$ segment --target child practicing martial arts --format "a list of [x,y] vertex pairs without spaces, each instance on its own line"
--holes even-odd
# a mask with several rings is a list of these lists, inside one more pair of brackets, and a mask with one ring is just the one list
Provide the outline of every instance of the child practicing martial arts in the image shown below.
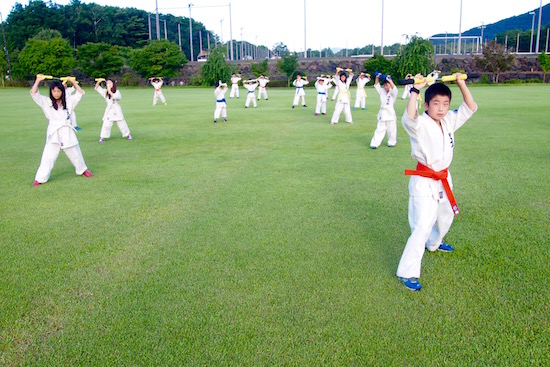
[[293,84],[296,88],[296,90],[292,107],[293,109],[297,105],[301,97],[303,107],[307,107],[305,101],[305,96],[304,85],[310,84],[309,83],[308,79],[307,81],[307,76],[303,78],[302,77],[300,73],[298,73],[296,78],[293,82]]
[[332,80],[339,90],[338,98],[336,103],[334,112],[331,119],[331,124],[337,124],[342,111],[344,112],[345,117],[345,121],[349,123],[353,123],[350,106],[351,100],[349,89],[351,83],[353,79],[353,73],[351,69],[346,69],[349,73],[349,78],[345,71],[340,71],[339,73],[335,74],[333,80]]
[[265,77],[264,75],[260,75],[260,76],[257,80],[259,84],[258,90],[259,90],[257,99],[260,100],[261,96],[263,95],[265,100],[268,100],[267,90],[266,89],[267,83],[269,83],[269,78]]
[[102,88],[100,84],[106,79],[98,78],[94,89],[104,98],[107,104],[103,117],[103,122],[100,134],[99,143],[104,143],[106,139],[110,138],[111,130],[113,123],[116,123],[121,133],[123,138],[127,138],[129,140],[133,140],[132,136],[123,115],[121,107],[118,101],[121,99],[121,93],[117,90],[115,82],[110,79],[106,80],[106,88]]
[[258,85],[259,85],[257,80],[256,79],[253,79],[249,80],[243,81],[243,85],[247,90],[247,98],[245,104],[245,108],[248,108],[251,102],[253,103],[253,107],[257,108],[257,105],[255,95],[255,91]]
[[232,85],[230,94],[230,98],[236,97],[239,98],[239,88],[238,84],[241,79],[241,76],[242,75],[233,73],[231,79],[231,83]]
[[452,161],[455,144],[455,133],[478,109],[464,79],[460,81],[461,73],[456,73],[456,82],[463,98],[463,102],[457,110],[450,110],[451,90],[442,83],[435,83],[427,88],[424,98],[425,113],[419,115],[417,111],[417,100],[421,89],[428,83],[420,74],[416,76],[407,107],[402,119],[403,127],[410,137],[412,157],[418,162],[415,170],[406,170],[404,175],[410,175],[409,190],[408,218],[411,232],[399,263],[396,275],[406,288],[415,291],[423,288],[418,281],[421,271],[421,262],[425,249],[432,252],[437,250],[447,252],[454,251],[453,247],[442,242],[459,210],[452,192],[452,180],[448,169]]
[[218,81],[215,86],[216,86],[214,93],[216,100],[216,108],[214,114],[214,123],[217,123],[217,121],[220,116],[223,118],[223,122],[227,122],[227,105],[225,97],[225,93],[226,93],[228,88],[226,83],[222,83],[221,81]]
[[[371,149],[376,149],[381,143],[387,132],[388,138],[387,143],[389,147],[394,147],[396,144],[397,131],[396,122],[396,115],[394,105],[398,95],[398,91],[390,75],[387,76],[377,73],[374,86],[380,97],[381,105],[377,117],[378,120],[377,127],[371,140],[370,145]],[[382,79],[383,87],[380,87],[380,79]]]
[[162,86],[164,82],[162,77],[153,77],[148,79],[150,80],[152,86],[154,87],[155,91],[153,99],[153,106],[155,106],[156,105],[159,98],[164,105],[167,105],[166,100],[161,89]]
[[323,75],[319,76],[321,77],[317,77],[317,81],[315,82],[315,86],[318,93],[317,96],[317,101],[315,113],[315,116],[319,116],[319,114],[326,115],[326,106],[328,89],[329,89],[333,86],[330,82],[330,76],[326,77]]
[[355,104],[354,109],[355,110],[360,107],[364,110],[366,110],[366,98],[367,96],[365,88],[366,84],[371,81],[370,76],[370,74],[364,73],[366,72],[361,72],[359,76],[356,80],[357,87]]
[[48,121],[46,140],[39,168],[38,169],[32,186],[38,186],[48,181],[52,170],[60,151],[63,150],[75,168],[76,175],[93,176],[87,168],[79,146],[74,127],[71,124],[71,118],[70,116],[85,93],[76,81],[74,77],[68,77],[67,81],[73,85],[76,91],[75,95],[71,96],[66,95],[66,90],[62,83],[58,81],[53,81],[50,85],[48,97],[40,95],[38,88],[39,83],[46,78],[43,74],[38,74],[30,91],[32,99],[39,105]]

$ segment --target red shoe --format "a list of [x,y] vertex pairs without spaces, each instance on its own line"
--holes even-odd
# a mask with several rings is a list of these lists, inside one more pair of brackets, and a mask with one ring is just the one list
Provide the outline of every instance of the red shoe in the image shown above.
[[37,180],[35,180],[32,185],[33,187],[37,187],[40,185],[40,181],[39,183]]
[[93,175],[89,170],[85,170],[83,173],[84,176],[89,178],[93,177]]

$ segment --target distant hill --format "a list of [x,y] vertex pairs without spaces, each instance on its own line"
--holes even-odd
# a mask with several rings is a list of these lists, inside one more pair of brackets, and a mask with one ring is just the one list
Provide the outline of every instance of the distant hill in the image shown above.
[[[485,28],[483,32],[483,38],[486,40],[490,40],[494,39],[496,35],[509,31],[515,30],[524,31],[530,31],[532,27],[532,22],[533,16],[528,12],[523,14],[504,19],[495,23],[485,25]],[[541,28],[550,25],[550,3],[542,7],[542,13]],[[462,32],[462,36],[481,36],[481,30],[478,26],[469,30]],[[538,28],[539,7],[532,10],[536,13],[535,18],[535,33]],[[435,34],[433,37],[444,37],[445,34]],[[448,37],[457,36],[459,34],[448,34]]]

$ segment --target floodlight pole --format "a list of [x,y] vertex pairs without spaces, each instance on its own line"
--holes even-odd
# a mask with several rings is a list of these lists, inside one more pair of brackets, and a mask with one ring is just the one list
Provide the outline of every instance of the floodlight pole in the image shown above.
[[383,51],[384,47],[383,39],[384,25],[384,0],[382,0],[382,8],[381,25],[381,53],[382,57],[384,55]]
[[533,47],[534,29],[534,25],[536,12],[532,11],[527,14],[532,15],[532,28],[531,32],[530,47],[530,53],[534,52],[533,51]]
[[542,0],[540,1],[539,14],[538,29],[537,33],[537,37],[535,53],[539,53],[540,36],[541,30],[541,25],[542,7]]
[[306,37],[306,0],[304,0],[304,58],[308,59],[307,58],[307,54]]
[[156,26],[157,36],[157,40],[160,40],[160,24],[158,8],[158,0],[156,0]]
[[461,54],[461,32],[462,14],[462,0],[460,2],[460,10],[459,27],[458,45],[458,54]]
[[189,12],[189,23],[190,37],[190,61],[193,61],[193,48],[192,31],[192,24],[191,11],[191,7],[194,5],[190,3],[188,4]]
[[231,8],[231,3],[229,3],[229,12],[230,30],[230,59],[233,60],[234,60],[233,43],[232,31],[232,27]]

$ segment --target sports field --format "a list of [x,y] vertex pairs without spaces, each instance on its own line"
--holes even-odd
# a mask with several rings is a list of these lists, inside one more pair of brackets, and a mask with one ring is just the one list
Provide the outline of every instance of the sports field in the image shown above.
[[[0,366],[550,366],[550,85],[471,87],[480,110],[456,134],[455,156],[451,169],[460,210],[445,241],[455,246],[455,253],[426,253],[423,261],[420,293],[407,291],[394,274],[410,230],[407,221],[408,181],[403,169],[415,167],[408,138],[400,122],[407,101],[397,99],[398,141],[396,148],[369,149],[379,104],[377,93],[369,86],[366,111],[353,111],[354,124],[328,124],[335,104],[329,101],[328,116],[314,117],[315,90],[306,89],[308,108],[291,108],[294,89],[268,89],[270,100],[258,102],[258,108],[244,109],[245,91],[241,88],[241,99],[228,100],[228,123],[213,124],[214,89],[163,88],[168,104],[152,107],[153,89],[121,89],[121,104],[134,140],[122,139],[116,125],[108,142],[97,144],[105,102],[90,86],[77,109],[80,147],[93,178],[80,177],[62,152],[47,184],[31,187],[44,145],[47,121],[27,89],[0,89]],[[458,89],[453,86],[453,109],[462,101]]]

